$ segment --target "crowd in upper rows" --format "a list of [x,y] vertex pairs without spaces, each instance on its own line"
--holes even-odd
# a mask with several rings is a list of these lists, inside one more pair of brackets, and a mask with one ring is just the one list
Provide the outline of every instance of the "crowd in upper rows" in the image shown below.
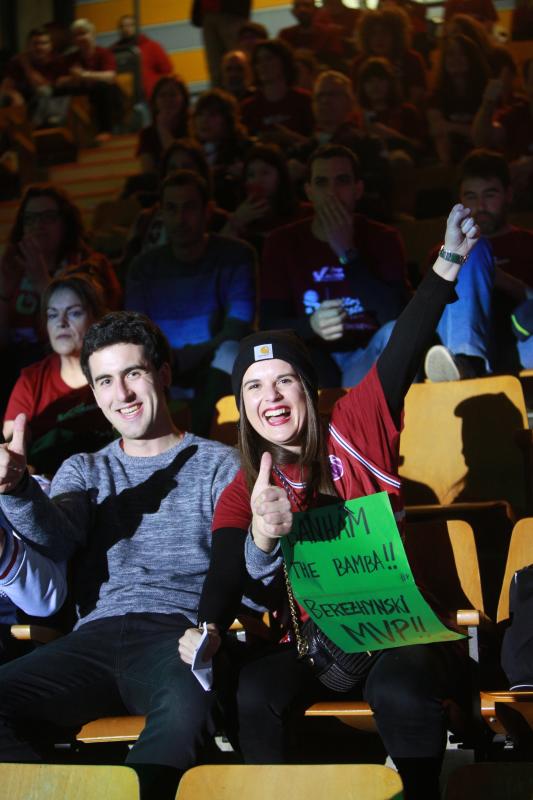
[[[298,23],[273,40],[253,21],[241,25],[237,50],[230,50],[221,61],[222,88],[211,88],[192,102],[186,81],[169,73],[173,66],[160,46],[135,30],[131,16],[120,18],[121,39],[108,51],[95,44],[93,25],[80,19],[72,27],[77,51],[54,57],[48,30],[32,31],[27,52],[12,60],[2,86],[3,97],[23,104],[46,125],[51,103],[76,87],[98,105],[107,90],[116,90],[114,55],[136,43],[141,53],[143,86],[151,95],[152,122],[139,133],[138,152],[142,172],[126,180],[122,196],[134,197],[142,207],[122,253],[115,261],[94,250],[82,226],[80,209],[56,186],[29,187],[20,205],[0,269],[0,342],[10,377],[4,383],[4,436],[9,439],[15,414],[24,410],[31,420],[32,462],[38,472],[53,473],[68,453],[97,447],[111,434],[96,410],[77,359],[85,329],[107,308],[143,311],[164,330],[174,355],[172,399],[177,413],[187,408],[194,431],[208,435],[216,399],[230,392],[230,375],[239,340],[255,327],[296,329],[311,348],[322,387],[356,384],[378,357],[411,290],[404,245],[397,230],[385,224],[413,211],[415,176],[438,157],[445,163],[461,159],[456,199],[469,206],[490,245],[480,244],[461,275],[459,299],[439,330],[440,342],[449,349],[433,352],[426,371],[434,377],[465,377],[533,365],[523,308],[530,294],[533,232],[510,224],[507,216],[518,196],[527,208],[533,136],[533,61],[524,63],[525,93],[519,87],[517,71],[508,50],[492,43],[483,22],[462,14],[446,17],[446,34],[431,57],[439,64],[431,92],[424,57],[409,46],[414,19],[403,9],[391,4],[361,14],[345,9],[343,36],[326,36],[334,2],[320,11],[308,0],[295,0],[293,11]],[[316,35],[313,59],[291,46]],[[477,143],[497,150],[472,149]],[[519,328],[523,343],[512,338]]]

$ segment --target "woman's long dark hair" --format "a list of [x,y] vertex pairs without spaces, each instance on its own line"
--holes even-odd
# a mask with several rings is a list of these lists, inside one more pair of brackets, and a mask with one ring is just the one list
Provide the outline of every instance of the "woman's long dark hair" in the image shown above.
[[238,445],[241,457],[241,464],[250,494],[257,479],[262,454],[266,451],[271,453],[274,464],[281,466],[292,463],[300,464],[304,472],[304,479],[307,485],[306,495],[308,501],[319,494],[333,496],[338,496],[333,483],[327,449],[327,429],[319,414],[318,407],[318,398],[301,374],[295,370],[303,387],[306,404],[306,420],[304,436],[300,454],[295,454],[280,446],[267,441],[255,431],[247,418],[243,400],[242,387],[238,405],[240,414]]
[[247,153],[243,165],[243,174],[245,182],[248,166],[255,161],[262,161],[275,168],[278,174],[278,186],[274,195],[271,201],[272,209],[277,216],[289,217],[293,215],[296,203],[294,192],[288,169],[287,161],[281,150],[277,145],[271,144],[259,144],[253,146]]
[[168,85],[172,85],[179,89],[182,97],[182,106],[179,113],[179,119],[175,131],[176,139],[187,135],[190,98],[189,90],[184,81],[177,77],[168,75],[160,78],[154,86],[150,100],[150,106],[154,123],[157,116],[157,99],[159,92]]
[[84,247],[84,229],[80,211],[64,190],[51,184],[36,184],[28,187],[25,192],[21,202],[12,228],[9,235],[9,243],[16,246],[21,240],[24,234],[24,216],[28,202],[33,198],[48,197],[54,201],[64,224],[64,237],[57,256],[57,264],[76,256]]
[[456,99],[455,88],[451,81],[446,68],[446,52],[451,43],[459,43],[467,59],[469,67],[467,81],[468,95],[463,101],[473,113],[477,111],[481,102],[486,83],[490,77],[490,70],[482,52],[474,41],[461,34],[445,37],[441,46],[441,59],[436,80],[435,93],[439,109],[446,114],[453,112]]
[[395,109],[401,104],[401,90],[393,68],[391,62],[384,58],[376,57],[372,57],[365,61],[358,72],[357,79],[357,97],[359,105],[365,109],[371,109],[371,105],[364,88],[365,82],[374,77],[382,78],[388,81],[387,105],[388,109]]

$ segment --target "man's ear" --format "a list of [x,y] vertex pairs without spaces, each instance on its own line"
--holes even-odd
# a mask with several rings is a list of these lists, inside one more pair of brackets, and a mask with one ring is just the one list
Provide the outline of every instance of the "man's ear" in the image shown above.
[[361,199],[364,193],[365,188],[363,179],[360,179],[356,181],[355,186],[355,192],[356,200],[358,203]]
[[165,388],[169,388],[172,382],[172,371],[171,366],[168,362],[164,362],[159,370],[159,374],[163,384]]

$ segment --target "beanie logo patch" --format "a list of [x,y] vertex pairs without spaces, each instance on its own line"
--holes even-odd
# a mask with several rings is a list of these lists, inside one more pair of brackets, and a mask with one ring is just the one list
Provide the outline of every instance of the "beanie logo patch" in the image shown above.
[[273,359],[273,349],[272,344],[266,343],[254,347],[254,360],[256,361],[268,359]]

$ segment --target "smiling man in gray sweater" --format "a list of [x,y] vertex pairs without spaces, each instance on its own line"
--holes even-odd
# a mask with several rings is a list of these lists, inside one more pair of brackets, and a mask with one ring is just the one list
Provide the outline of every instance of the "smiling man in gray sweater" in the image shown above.
[[139,773],[142,797],[172,798],[180,773],[194,764],[210,723],[214,692],[205,692],[178,655],[177,640],[196,618],[199,597],[209,561],[212,513],[220,493],[237,472],[238,458],[234,449],[175,430],[164,395],[170,383],[170,353],[167,341],[157,327],[141,314],[117,311],[91,327],[84,342],[81,363],[100,408],[122,437],[99,452],[70,457],[57,472],[49,499],[27,475],[24,439],[25,415],[18,415],[11,444],[0,446],[0,505],[13,528],[52,560],[63,561],[75,555],[72,585],[79,616],[74,632],[0,669],[0,760],[22,762],[41,760],[39,749],[22,723],[32,718],[67,726],[78,726],[97,717],[129,713],[147,715],[147,725],[126,759]]

